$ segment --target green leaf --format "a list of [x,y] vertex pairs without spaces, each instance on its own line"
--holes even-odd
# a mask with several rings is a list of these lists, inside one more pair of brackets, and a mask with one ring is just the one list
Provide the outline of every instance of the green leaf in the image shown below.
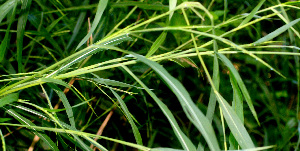
[[258,124],[260,125],[257,115],[256,111],[255,110],[250,96],[247,89],[238,72],[235,68],[234,66],[226,56],[222,54],[218,53],[217,54],[221,60],[228,68],[232,74],[233,75],[232,78],[237,81],[237,82],[242,93],[251,111]]
[[183,151],[185,150],[179,149],[166,148],[160,147],[162,148],[153,148],[149,151]]
[[1,128],[0,130],[0,137],[2,141],[2,145],[3,151],[6,151],[6,148],[5,139],[2,133]]
[[17,2],[16,0],[9,0],[7,1],[3,4],[0,6],[0,13],[1,11],[0,18],[0,24],[4,18],[8,13],[8,12],[14,8]]
[[147,58],[151,56],[155,53],[165,40],[167,33],[166,31],[163,31],[160,35],[155,41],[152,45],[149,51],[148,52],[145,57]]
[[[77,22],[72,32],[72,35],[67,45],[66,49],[68,50],[78,34],[81,27],[82,27],[82,23],[84,23],[84,20],[87,12],[86,11],[82,11],[84,12],[81,12],[77,20]],[[82,4],[82,6],[86,6],[88,4],[89,0],[85,0]]]
[[294,25],[300,21],[300,18],[297,19],[279,28],[265,36],[261,38],[252,44],[255,45],[256,45],[270,40],[276,37],[282,33],[289,29]]
[[169,11],[173,11],[170,13],[169,18],[170,21],[173,15],[174,11],[171,10],[174,10],[175,9],[177,2],[177,0],[169,0]]
[[106,79],[98,77],[99,78],[92,78],[94,79],[91,79],[97,83],[101,84],[105,84],[111,86],[127,87],[134,87],[139,89],[143,89],[144,88],[138,87],[133,85],[118,81],[109,79]]
[[149,10],[159,10],[168,11],[169,8],[167,8],[169,7],[160,3],[155,3],[151,4],[146,2],[141,2],[131,1],[127,1],[125,2],[121,2],[115,3],[111,6],[114,7],[121,7],[136,6],[142,9]]
[[59,151],[59,150],[55,143],[45,134],[37,132],[35,128],[32,128],[36,125],[31,122],[31,121],[24,117],[19,114],[12,109],[7,109],[3,107],[9,115],[13,116],[14,118],[24,125],[28,126],[28,128],[34,130],[33,133],[41,138],[52,150]]
[[125,103],[119,95],[110,87],[108,87],[117,99],[120,104],[121,107],[125,114],[125,115],[129,122],[131,126],[135,139],[137,143],[137,144],[142,145],[143,145],[142,138],[140,133],[138,129],[131,116],[132,116],[127,107]]
[[[0,125],[15,126],[21,127],[25,127],[38,130],[45,130],[54,132],[65,133],[71,134],[78,135],[88,138],[92,140],[91,137],[94,138],[96,137],[99,138],[115,142],[121,144],[125,145],[142,150],[146,150],[144,151],[150,150],[150,148],[139,145],[133,143],[127,142],[120,140],[115,139],[103,136],[101,136],[84,132],[72,130],[61,129],[57,128],[46,127],[34,126],[30,126],[23,124],[24,125],[20,124],[2,123],[0,123]],[[105,147],[104,150],[106,150]]]
[[12,120],[12,118],[0,118],[0,123],[2,123]]
[[67,88],[71,89],[71,87],[65,82],[59,79],[49,78],[40,78],[41,81],[47,83],[53,83],[61,85]]
[[47,83],[50,87],[54,89],[54,90],[57,94],[61,100],[63,104],[66,109],[66,112],[68,116],[68,118],[73,129],[76,129],[76,125],[75,123],[74,116],[71,105],[70,104],[66,96],[62,90],[58,87],[55,85],[51,83]]
[[100,0],[99,4],[98,5],[96,15],[92,24],[92,26],[89,32],[81,41],[76,48],[76,50],[84,44],[89,38],[93,33],[97,26],[100,21],[101,18],[103,13],[106,8],[108,1],[109,0]]
[[8,104],[18,101],[19,95],[18,93],[13,93],[11,94],[10,94],[0,99],[0,107],[2,107]]
[[[217,99],[213,89],[212,87],[210,94],[208,107],[207,111],[206,116],[210,122],[211,124],[213,117],[216,105],[216,103]],[[220,81],[219,66],[218,59],[215,53],[214,57],[213,68],[213,82],[215,87],[218,92],[219,89]]]
[[132,55],[136,57],[139,61],[141,61],[151,67],[165,82],[177,97],[179,100],[184,111],[186,115],[189,119],[197,128],[201,133],[206,140],[211,150],[220,150],[216,136],[212,127],[212,126],[209,121],[194,103],[186,90],[180,82],[169,74],[166,70],[157,63],[150,60],[140,55],[132,53]]
[[18,20],[17,29],[17,54],[18,70],[19,74],[21,72],[24,72],[22,61],[23,42],[24,34],[28,16],[30,7],[31,5],[32,0],[24,0],[21,7],[21,14]]
[[[233,99],[232,106],[234,110],[238,116],[242,123],[244,123],[244,119],[243,106],[243,97],[241,92],[238,86],[238,84],[235,78],[234,78],[232,73],[230,71],[230,80],[233,90]],[[238,144],[231,131],[229,138],[230,148],[228,149],[238,149]]]
[[63,55],[64,54],[62,50],[56,41],[52,36],[52,35],[49,31],[48,32],[46,28],[41,25],[40,24],[39,20],[36,17],[36,16],[30,14],[28,17],[28,20],[35,28],[40,30],[39,33],[40,34],[45,37],[50,44],[56,49],[58,50],[61,55]]
[[251,12],[242,22],[239,26],[240,26],[244,25],[250,21],[260,8],[263,4],[264,4],[265,0],[261,0],[260,2]]
[[254,144],[249,135],[249,134],[241,121],[230,105],[227,102],[216,90],[215,93],[217,97],[217,99],[222,109],[223,113],[224,116],[229,128],[236,139],[241,147],[243,148],[241,149],[246,149],[255,148]]
[[[11,26],[14,21],[16,10],[17,4],[17,0],[15,0],[11,9],[10,10],[12,11],[8,17],[7,15],[9,23],[8,26],[6,30],[5,36],[1,43],[0,48],[0,61],[1,63],[5,55],[7,48],[8,45],[10,40],[9,35],[10,37],[10,30]],[[1,6],[0,11],[2,14],[1,9],[5,9],[3,8]],[[0,19],[2,20],[1,17]],[[7,10],[3,10],[5,11]]]
[[148,88],[140,79],[129,70],[126,66],[121,66],[138,82],[153,99],[153,100],[157,103],[161,110],[167,118],[173,130],[173,131],[177,137],[183,148],[188,151],[196,151],[196,149],[194,145],[193,144],[181,130],[177,122],[172,113],[164,103]]
[[244,119],[243,106],[243,96],[240,90],[237,82],[235,77],[234,76],[232,72],[230,72],[230,80],[233,90],[233,99],[232,106],[235,111],[239,117],[242,122],[243,123],[244,123]]

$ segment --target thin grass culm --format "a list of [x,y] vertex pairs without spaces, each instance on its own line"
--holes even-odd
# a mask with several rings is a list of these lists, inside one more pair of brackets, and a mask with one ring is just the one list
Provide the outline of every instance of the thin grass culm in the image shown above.
[[299,150],[300,138],[299,98],[300,72],[299,67],[300,23],[300,1],[273,1],[267,0],[253,1],[209,0],[198,2],[170,0],[166,1],[132,1],[122,0],[118,1],[60,0],[53,1],[7,0],[0,3],[0,63],[0,133],[2,150],[85,150],[92,151],[97,150],[106,151],[111,150],[171,151],[184,150],[188,151],[273,150]]

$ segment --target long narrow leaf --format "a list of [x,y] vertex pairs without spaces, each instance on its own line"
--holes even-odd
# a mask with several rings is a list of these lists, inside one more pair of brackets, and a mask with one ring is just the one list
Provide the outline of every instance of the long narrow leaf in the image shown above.
[[31,5],[32,0],[24,0],[21,7],[21,15],[18,20],[17,31],[17,56],[18,68],[19,74],[21,71],[22,73],[24,69],[23,68],[22,59],[23,41],[24,36],[25,28],[27,21],[28,16],[30,7]]
[[31,128],[35,126],[36,125],[31,122],[31,121],[24,117],[20,115],[12,109],[7,109],[3,107],[9,115],[13,116],[14,118],[24,125],[29,126],[27,127],[34,130],[33,133],[41,138],[52,150],[59,151],[59,150],[55,143],[45,134],[37,132],[35,128]]
[[222,96],[216,91],[215,92],[217,96],[217,99],[221,107],[227,124],[232,133],[242,148],[243,149],[255,148],[254,144],[250,137],[248,132],[247,131],[239,118],[232,108]]
[[209,121],[205,116],[194,103],[186,90],[180,82],[169,74],[166,70],[157,63],[150,60],[140,55],[132,53],[132,55],[136,57],[139,61],[141,61],[151,67],[167,84],[180,101],[182,107],[185,112],[186,115],[202,134],[206,140],[211,150],[220,150],[216,136],[212,127],[212,126]]
[[[177,0],[169,0],[169,11],[175,9],[177,2]],[[171,12],[169,16],[169,20],[171,20],[172,17],[174,12]]]
[[[206,116],[210,122],[211,124],[213,117],[216,105],[216,100],[217,102],[216,96],[213,89],[211,89],[209,100],[208,108],[207,111]],[[215,86],[217,91],[218,91],[220,82],[219,71],[219,66],[218,59],[216,55],[214,55],[213,70],[213,82]]]
[[234,78],[237,82],[241,91],[242,92],[245,99],[252,113],[258,124],[260,124],[258,119],[257,114],[255,110],[250,96],[244,83],[241,78],[239,74],[232,63],[230,61],[225,55],[218,53],[217,53],[219,57],[222,61],[228,68],[232,74],[233,75],[232,78]]
[[152,45],[149,51],[146,56],[146,58],[147,58],[153,55],[158,49],[165,40],[167,33],[166,31],[165,31],[160,34],[160,35],[155,41]]
[[5,139],[1,130],[0,128],[0,136],[2,144],[2,147],[3,151],[6,151],[6,148]]
[[[80,29],[82,25],[83,22],[84,24],[84,20],[87,12],[85,11],[83,12],[81,12],[78,18],[75,26],[72,32],[72,35],[67,45],[66,49],[68,50],[78,34]],[[83,1],[82,6],[84,6],[88,4],[89,0],[84,0],[84,3]]]
[[7,48],[8,43],[9,45],[10,38],[9,40],[10,33],[10,31],[9,33],[12,24],[14,20],[16,11],[17,4],[17,0],[14,0],[13,6],[11,10],[12,11],[8,17],[9,24],[6,30],[6,32],[4,38],[1,43],[0,48],[0,62],[2,61],[5,55]]
[[15,6],[17,1],[15,0],[9,0],[7,1],[3,4],[0,6],[0,13],[1,11],[0,18],[0,24],[2,21],[8,13],[9,11],[13,9],[14,5]]
[[76,50],[84,44],[89,38],[92,34],[96,28],[101,18],[103,13],[106,8],[108,1],[109,0],[100,0],[100,1],[98,5],[96,15],[92,24],[92,26],[89,32],[81,41],[76,48]]
[[58,87],[55,85],[51,83],[47,83],[50,87],[54,89],[54,90],[57,94],[61,100],[63,104],[66,109],[66,112],[68,116],[68,118],[72,127],[75,129],[76,129],[76,125],[75,123],[73,111],[71,106],[66,96],[62,90]]
[[109,88],[110,90],[114,95],[117,99],[120,104],[120,105],[124,112],[132,128],[132,130],[134,134],[135,139],[137,143],[137,144],[142,145],[143,145],[143,144],[140,132],[139,131],[131,116],[131,114],[128,109],[125,103],[119,95],[110,87]]
[[9,104],[17,101],[19,97],[19,94],[17,93],[12,93],[0,99],[0,107],[2,107],[6,105],[7,104]]
[[252,44],[255,45],[256,45],[270,40],[276,37],[282,33],[289,29],[294,25],[300,21],[300,18],[297,19],[279,28],[265,36],[261,38]]
[[250,21],[260,8],[263,4],[264,4],[265,0],[261,0],[260,2],[251,12],[242,22],[239,26],[240,26],[244,25]]
[[172,113],[168,108],[153,92],[137,77],[125,66],[121,66],[138,82],[153,99],[158,105],[159,106],[161,110],[167,118],[174,132],[182,146],[185,150],[190,151],[196,151],[196,149],[194,145],[193,144],[181,130],[177,122]]
[[64,133],[73,134],[86,137],[95,137],[111,141],[122,144],[135,148],[140,149],[145,151],[149,151],[150,149],[150,148],[139,145],[133,143],[127,142],[120,140],[115,139],[103,136],[101,136],[84,132],[71,130],[68,130],[56,128],[45,127],[35,126],[29,126],[25,124],[18,124],[4,123],[0,123],[0,125],[12,126],[25,127],[37,130],[45,130],[55,132]]

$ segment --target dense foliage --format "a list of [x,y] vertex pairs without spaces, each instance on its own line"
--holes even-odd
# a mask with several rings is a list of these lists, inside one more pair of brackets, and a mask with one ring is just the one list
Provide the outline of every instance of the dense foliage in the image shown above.
[[237,150],[241,149],[260,150],[298,150],[300,142],[299,93],[300,78],[299,57],[300,1],[261,0],[257,1],[231,0],[205,0],[197,2],[178,0],[160,1],[150,0],[146,1],[70,0],[2,0],[0,8],[0,68],[0,133],[3,150],[92,150],[96,148],[103,150],[189,150],[193,151],[210,150]]

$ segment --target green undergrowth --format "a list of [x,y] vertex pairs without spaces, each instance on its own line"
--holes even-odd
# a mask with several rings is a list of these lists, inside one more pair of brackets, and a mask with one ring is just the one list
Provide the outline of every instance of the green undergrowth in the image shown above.
[[217,150],[298,150],[300,142],[299,93],[300,78],[299,63],[299,42],[300,1],[280,1],[268,0],[252,1],[230,0],[207,0],[196,2],[176,0],[162,1],[111,1],[105,0],[95,1],[85,0],[81,1],[73,0],[9,0],[1,1],[0,12],[0,60],[1,64],[0,95],[0,135],[3,150],[91,150],[97,148],[103,151],[108,150],[194,151]]

